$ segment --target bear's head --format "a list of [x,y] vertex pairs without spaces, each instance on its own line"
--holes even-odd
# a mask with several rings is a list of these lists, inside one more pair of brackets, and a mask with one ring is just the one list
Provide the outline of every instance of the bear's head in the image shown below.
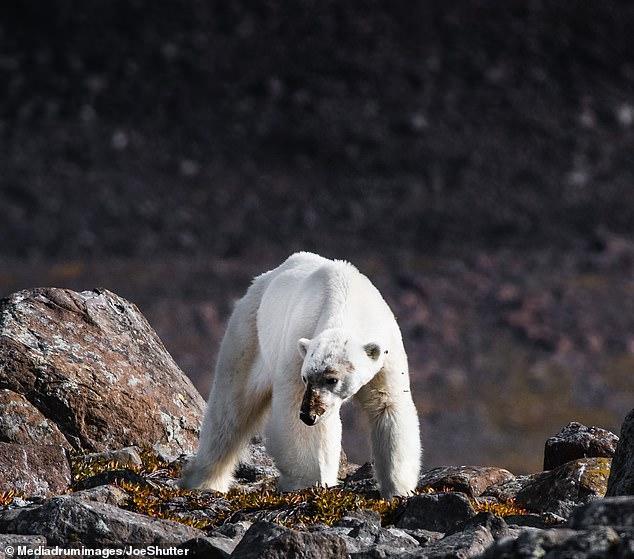
[[314,425],[322,418],[339,409],[342,403],[357,393],[359,389],[372,379],[382,368],[386,352],[376,341],[362,341],[349,331],[337,328],[325,330],[311,340],[302,337],[298,342],[298,348],[303,360],[301,371],[301,378],[306,388],[300,411],[300,419],[308,425]]

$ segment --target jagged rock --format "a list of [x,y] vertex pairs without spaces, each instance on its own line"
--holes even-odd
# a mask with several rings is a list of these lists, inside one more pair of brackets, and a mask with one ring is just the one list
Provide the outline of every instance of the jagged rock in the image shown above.
[[482,495],[489,487],[507,482],[515,478],[512,473],[507,470],[495,467],[473,466],[451,466],[435,468],[422,474],[418,483],[419,487],[430,487],[436,490],[442,490],[446,488],[450,490],[462,492],[470,496],[475,497]]
[[611,432],[597,427],[587,427],[577,422],[571,422],[556,435],[547,439],[544,454],[544,470],[551,470],[571,461],[583,458],[595,457],[612,458],[619,438]]
[[232,554],[232,558],[239,559],[269,559],[293,557],[301,557],[306,559],[339,558],[343,559],[348,557],[346,545],[342,539],[334,535],[319,533],[300,532],[268,522],[256,522],[246,533]]
[[404,505],[397,513],[396,527],[414,529],[421,528],[427,530],[441,532],[448,532],[475,515],[476,513],[466,495],[455,492],[445,493],[416,495],[408,499]]
[[421,529],[401,529],[406,533],[415,539],[421,546],[425,546],[444,537],[444,533],[440,532]]
[[485,551],[494,541],[494,539],[490,531],[484,526],[474,526],[462,531],[451,534],[423,548],[420,556],[429,559],[465,559],[481,556]]
[[64,545],[70,542],[81,544],[99,546],[133,543],[141,545],[158,544],[177,544],[205,535],[202,531],[171,521],[158,519],[135,513],[107,504],[96,502],[89,502],[68,495],[55,497],[40,505],[8,510],[0,512],[0,532],[46,536],[49,545]]
[[27,496],[49,496],[63,492],[69,487],[71,480],[71,473],[66,451],[63,447],[54,445],[0,443],[0,491],[16,490]]
[[574,510],[569,521],[570,525],[574,528],[580,529],[595,526],[606,526],[630,528],[634,527],[634,496],[620,496],[618,497],[608,497],[589,503]]
[[243,457],[235,473],[235,477],[240,481],[253,482],[268,478],[279,477],[280,473],[276,467],[273,460],[266,450],[260,438],[256,437],[249,444]]
[[606,496],[630,495],[634,495],[634,408],[626,417],[622,425],[619,439],[613,460],[608,483]]
[[378,493],[378,485],[374,476],[374,471],[373,464],[369,462],[366,462],[345,477],[343,486],[345,489],[369,495],[374,495]]
[[34,444],[59,445],[71,451],[71,446],[54,422],[48,419],[22,395],[7,389],[1,389],[0,394],[0,442],[24,444]]
[[178,547],[187,551],[187,557],[195,559],[225,559],[229,557],[236,546],[238,542],[228,538],[218,537],[198,537],[180,544]]
[[80,490],[73,492],[75,498],[87,501],[104,503],[120,507],[124,506],[129,498],[128,492],[115,485],[107,484],[105,485],[100,485],[86,489]]
[[[49,422],[53,422],[70,445],[77,451],[99,451],[131,445],[150,445],[172,453],[192,452],[196,446],[204,401],[170,356],[155,333],[135,306],[107,290],[95,290],[78,293],[67,289],[43,288],[16,293],[0,302],[0,385],[28,400]],[[22,432],[32,430],[27,417]]]
[[135,446],[132,446],[123,448],[95,453],[89,453],[80,457],[81,462],[88,464],[95,462],[105,463],[110,462],[115,462],[120,466],[125,468],[142,465],[142,461],[139,448]]
[[353,557],[363,557],[365,552],[372,550],[384,553],[402,553],[419,547],[419,542],[403,530],[396,528],[382,528],[380,516],[376,512],[369,510],[361,510],[348,513],[332,527],[322,526],[314,531],[337,534],[345,543],[348,551]]
[[516,498],[517,494],[528,484],[532,481],[533,476],[525,475],[518,475],[512,479],[498,484],[493,485],[488,488],[482,493],[482,497],[492,497],[501,502],[506,502]]
[[[18,546],[26,546],[27,549],[35,549],[41,546],[46,546],[47,544],[46,538],[42,536],[35,536],[12,534],[0,534],[0,559],[12,559],[18,556],[17,551]],[[14,549],[14,553],[8,554],[6,552],[8,545]],[[23,553],[21,556],[25,556]],[[38,557],[35,554],[33,556]]]
[[519,557],[524,558],[540,558],[545,556],[554,559],[564,558],[585,559],[608,559],[621,556],[615,554],[616,548],[621,545],[621,537],[611,528],[600,528],[581,532],[568,529],[556,529],[542,530],[527,528],[522,531],[516,539],[505,538],[492,545],[484,554],[483,559],[503,559]]
[[550,512],[567,518],[572,510],[580,504],[586,503],[605,494],[610,465],[610,459],[604,458],[586,458],[567,463],[555,469],[537,474],[516,494],[517,503],[532,512]]
[[509,535],[511,532],[507,523],[502,517],[495,515],[489,512],[480,512],[475,515],[453,529],[448,531],[446,535],[449,535],[460,532],[470,530],[478,526],[481,526],[486,528],[496,540]]

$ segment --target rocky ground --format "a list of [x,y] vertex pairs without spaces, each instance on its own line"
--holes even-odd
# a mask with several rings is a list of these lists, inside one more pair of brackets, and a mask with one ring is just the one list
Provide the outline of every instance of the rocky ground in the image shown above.
[[124,544],[174,546],[189,550],[189,557],[312,557],[492,558],[523,557],[628,558],[634,556],[634,409],[625,419],[619,436],[603,429],[571,422],[546,441],[543,455],[544,471],[520,476],[496,466],[450,466],[423,470],[415,496],[388,500],[379,498],[370,463],[358,467],[342,457],[339,488],[314,488],[282,494],[275,491],[277,470],[258,439],[252,442],[236,473],[237,485],[227,494],[181,490],[175,485],[183,463],[195,448],[203,401],[185,375],[177,367],[137,308],[109,291],[72,292],[68,290],[42,289],[18,293],[0,303],[0,541],[2,545],[116,547]]

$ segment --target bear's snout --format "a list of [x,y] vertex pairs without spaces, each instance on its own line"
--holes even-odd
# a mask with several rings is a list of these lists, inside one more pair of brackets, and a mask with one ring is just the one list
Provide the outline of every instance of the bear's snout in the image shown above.
[[312,426],[316,424],[325,411],[324,405],[317,391],[309,384],[305,392],[302,402],[299,415],[300,419],[307,425]]

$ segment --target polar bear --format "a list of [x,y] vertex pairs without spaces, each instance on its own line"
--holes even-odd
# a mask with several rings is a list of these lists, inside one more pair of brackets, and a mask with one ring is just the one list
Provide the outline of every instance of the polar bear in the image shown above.
[[185,470],[181,483],[183,487],[227,492],[230,487],[235,466],[251,435],[261,428],[268,412],[269,420],[265,435],[266,446],[281,473],[279,490],[289,491],[317,484],[336,486],[341,446],[342,427],[340,417],[341,405],[355,396],[369,419],[375,473],[383,497],[412,494],[417,485],[421,456],[418,415],[410,392],[407,359],[399,327],[391,310],[369,279],[348,262],[328,259],[302,251],[292,255],[277,268],[256,277],[243,298],[237,302],[221,344],[214,379],[203,422],[197,454]]

